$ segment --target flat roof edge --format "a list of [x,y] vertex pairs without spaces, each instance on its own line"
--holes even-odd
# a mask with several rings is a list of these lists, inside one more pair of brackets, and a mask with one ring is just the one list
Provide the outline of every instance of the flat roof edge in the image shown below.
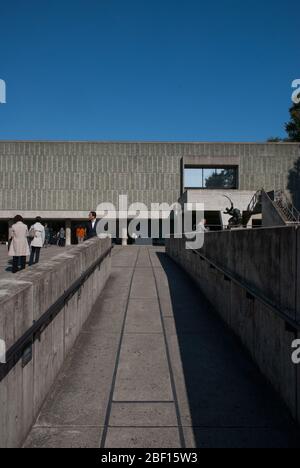
[[174,145],[178,144],[182,144],[189,145],[187,144],[197,145],[201,144],[214,145],[259,145],[263,146],[276,145],[276,146],[281,145],[287,146],[288,145],[296,145],[300,146],[300,142],[223,142],[193,141],[156,141],[120,140],[107,140],[109,141],[101,140],[1,140],[0,138],[0,143],[60,143],[73,143],[108,144],[170,144]]

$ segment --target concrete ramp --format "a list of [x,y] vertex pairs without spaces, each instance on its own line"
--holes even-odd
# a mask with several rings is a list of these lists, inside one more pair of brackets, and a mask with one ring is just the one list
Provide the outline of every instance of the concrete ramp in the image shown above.
[[299,442],[299,434],[288,412],[234,336],[217,316],[188,276],[160,249],[149,247],[129,247],[114,249],[112,274],[67,360],[26,441],[25,447],[177,448],[212,447],[295,447]]

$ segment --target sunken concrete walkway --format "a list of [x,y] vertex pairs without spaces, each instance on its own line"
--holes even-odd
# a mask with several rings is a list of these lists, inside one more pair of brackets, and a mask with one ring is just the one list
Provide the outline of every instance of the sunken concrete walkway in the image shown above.
[[216,315],[184,272],[165,256],[164,250],[147,247],[118,248],[113,251],[113,269],[111,278],[93,311],[42,409],[37,421],[25,443],[25,447],[173,448],[216,447],[285,447],[296,446],[300,440],[297,431],[286,410],[237,341]]

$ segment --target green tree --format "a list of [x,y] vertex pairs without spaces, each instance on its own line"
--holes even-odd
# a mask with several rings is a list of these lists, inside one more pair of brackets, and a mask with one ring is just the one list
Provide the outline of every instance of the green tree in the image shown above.
[[269,143],[278,143],[284,141],[279,137],[271,137],[266,141]]
[[206,177],[205,184],[206,188],[214,189],[225,188],[234,188],[236,185],[236,175],[234,170],[230,169],[224,169],[220,171],[217,171],[213,174],[207,178]]
[[296,104],[295,104],[290,108],[289,112],[290,112],[291,119],[285,126],[286,131],[288,134],[288,141],[295,142],[300,142],[300,103]]

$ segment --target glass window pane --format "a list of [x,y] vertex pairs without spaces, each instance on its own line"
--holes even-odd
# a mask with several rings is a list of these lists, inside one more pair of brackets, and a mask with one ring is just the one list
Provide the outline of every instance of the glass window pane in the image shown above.
[[215,186],[216,180],[216,169],[211,169],[207,168],[203,170],[204,176],[204,188],[212,188]]
[[233,189],[237,188],[236,169],[232,168],[219,168],[215,169],[204,169],[204,187],[211,189],[217,189],[224,188]]
[[184,184],[185,188],[203,188],[203,180],[202,182],[203,171],[202,169],[194,168],[196,169],[193,168],[189,169],[185,169],[184,174]]
[[185,188],[196,188],[219,189],[237,189],[237,168],[227,167],[223,168],[186,168],[184,172],[185,184]]

